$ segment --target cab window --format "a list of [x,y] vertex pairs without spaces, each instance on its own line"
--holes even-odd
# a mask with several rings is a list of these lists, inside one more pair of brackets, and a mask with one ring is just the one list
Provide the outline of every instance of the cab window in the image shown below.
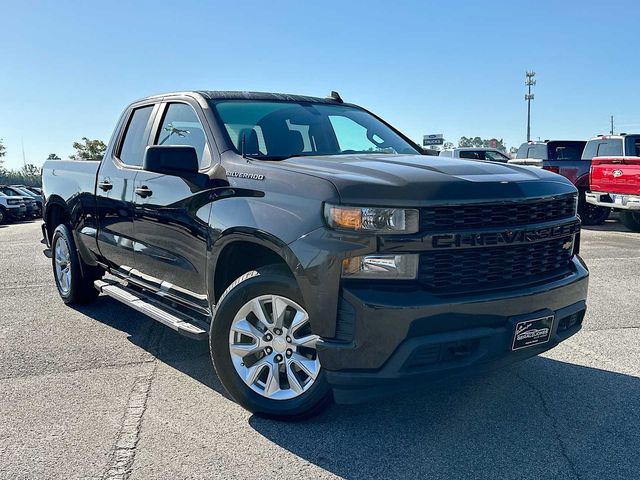
[[183,103],[170,103],[167,107],[160,127],[156,135],[154,145],[173,145],[192,146],[195,148],[199,163],[201,169],[211,166],[211,157],[209,149],[207,145],[205,132],[201,123],[192,107]]
[[144,154],[147,144],[147,128],[153,109],[153,105],[137,108],[133,111],[126,129],[125,135],[121,145],[118,157],[124,164],[131,166],[142,166]]

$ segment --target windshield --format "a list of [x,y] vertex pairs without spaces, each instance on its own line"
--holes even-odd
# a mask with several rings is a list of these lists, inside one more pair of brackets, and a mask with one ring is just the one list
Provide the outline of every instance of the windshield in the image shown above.
[[24,188],[18,187],[12,187],[13,189],[24,196],[31,198],[31,197],[35,197],[35,194],[32,192]]
[[365,111],[349,106],[308,102],[287,102],[244,100],[227,100],[214,102],[214,109],[224,125],[230,141],[238,153],[257,158],[272,160],[283,159],[292,156],[358,154],[417,154],[416,149],[386,125]]

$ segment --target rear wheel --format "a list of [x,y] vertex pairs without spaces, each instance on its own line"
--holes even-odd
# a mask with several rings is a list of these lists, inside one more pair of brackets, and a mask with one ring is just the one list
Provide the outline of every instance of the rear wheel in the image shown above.
[[5,209],[3,208],[5,207],[0,206],[0,225],[6,222],[7,220],[7,214]]
[[66,304],[78,304],[89,303],[95,300],[99,292],[94,288],[93,282],[102,276],[103,272],[99,267],[93,267],[83,263],[77,252],[73,238],[67,226],[63,224],[58,226],[53,233],[51,244],[52,264],[54,276],[59,295]]
[[585,190],[580,190],[579,192],[578,213],[583,225],[591,226],[603,224],[609,216],[611,212],[610,208],[594,205],[586,202],[585,195]]
[[640,212],[632,211],[621,211],[620,214],[620,220],[626,227],[635,232],[640,232]]
[[247,273],[234,282],[225,292],[218,303],[210,334],[211,353],[215,369],[224,386],[238,403],[248,410],[260,415],[286,420],[301,419],[318,413],[327,406],[331,398],[331,391],[319,361],[316,345],[319,337],[312,332],[309,319],[295,280],[286,272],[273,267],[265,267]]

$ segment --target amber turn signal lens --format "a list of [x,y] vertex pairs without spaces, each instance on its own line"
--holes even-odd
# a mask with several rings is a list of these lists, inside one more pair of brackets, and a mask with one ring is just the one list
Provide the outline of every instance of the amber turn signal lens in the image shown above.
[[344,208],[330,207],[330,216],[332,219],[335,226],[346,229],[353,230],[359,230],[362,226],[362,210],[359,208]]

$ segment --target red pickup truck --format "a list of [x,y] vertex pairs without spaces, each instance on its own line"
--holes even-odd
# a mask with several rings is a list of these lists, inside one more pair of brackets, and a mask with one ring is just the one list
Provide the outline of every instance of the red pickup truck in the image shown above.
[[620,211],[621,221],[631,230],[640,232],[640,136],[627,136],[625,143],[625,151],[623,155],[605,156],[593,158],[590,174],[590,192],[586,192],[586,201],[591,204],[606,207],[610,207]]

